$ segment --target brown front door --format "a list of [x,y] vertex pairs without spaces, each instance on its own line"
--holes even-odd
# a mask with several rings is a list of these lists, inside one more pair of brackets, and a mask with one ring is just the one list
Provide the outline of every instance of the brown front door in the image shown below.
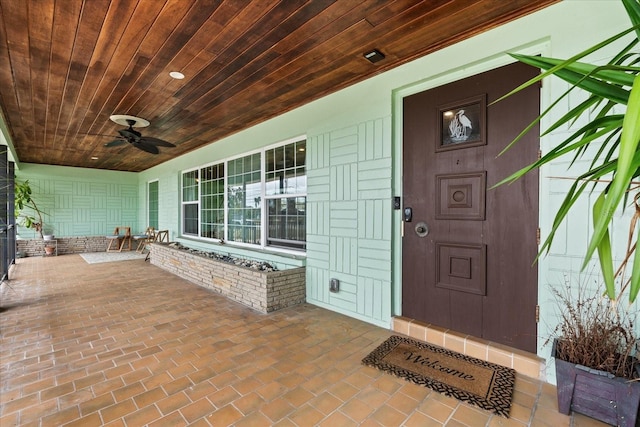
[[512,149],[498,157],[499,152],[539,114],[539,88],[535,86],[494,105],[488,104],[538,73],[536,69],[516,63],[404,98],[403,115],[403,209],[411,208],[410,222],[404,222],[402,308],[404,316],[528,351],[536,352],[537,266],[533,264],[537,252],[538,174],[532,173],[512,184],[490,189],[494,184],[536,159],[539,148],[538,129],[534,129]]

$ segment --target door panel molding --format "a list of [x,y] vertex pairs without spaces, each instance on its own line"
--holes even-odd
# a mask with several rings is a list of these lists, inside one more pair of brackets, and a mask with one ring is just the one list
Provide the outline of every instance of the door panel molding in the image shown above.
[[436,175],[436,199],[435,218],[446,220],[474,220],[481,221],[485,219],[486,215],[486,170],[481,172],[446,174],[442,174]]
[[482,296],[486,295],[486,281],[487,249],[486,245],[482,244],[448,243],[439,242],[435,244],[436,268],[436,287],[460,292],[464,292]]

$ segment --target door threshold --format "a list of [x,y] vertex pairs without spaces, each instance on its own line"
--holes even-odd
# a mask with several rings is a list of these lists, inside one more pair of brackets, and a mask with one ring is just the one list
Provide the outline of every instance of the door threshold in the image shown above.
[[401,316],[395,316],[392,320],[392,331],[431,344],[435,345],[479,359],[512,368],[518,373],[539,380],[546,381],[546,366],[545,359],[541,358],[534,354],[465,334]]

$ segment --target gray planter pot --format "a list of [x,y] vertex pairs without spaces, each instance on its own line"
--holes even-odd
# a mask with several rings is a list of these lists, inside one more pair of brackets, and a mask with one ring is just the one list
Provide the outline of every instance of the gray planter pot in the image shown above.
[[554,341],[552,355],[555,359],[558,403],[559,412],[568,415],[572,410],[612,425],[627,427],[640,427],[640,420],[638,420],[638,409],[640,405],[640,381],[631,381],[616,377],[608,373],[567,362],[556,357],[556,341]]

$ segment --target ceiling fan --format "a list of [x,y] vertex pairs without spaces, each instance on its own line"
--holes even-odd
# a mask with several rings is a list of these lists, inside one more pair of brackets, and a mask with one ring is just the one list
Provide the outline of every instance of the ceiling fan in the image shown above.
[[117,124],[128,126],[128,129],[119,129],[117,138],[103,145],[106,147],[113,147],[123,145],[127,142],[136,148],[152,154],[159,154],[158,146],[165,147],[175,147],[175,145],[169,142],[157,138],[142,136],[141,132],[134,129],[134,127],[145,127],[150,124],[147,120],[133,116],[125,115],[113,115],[109,118]]

